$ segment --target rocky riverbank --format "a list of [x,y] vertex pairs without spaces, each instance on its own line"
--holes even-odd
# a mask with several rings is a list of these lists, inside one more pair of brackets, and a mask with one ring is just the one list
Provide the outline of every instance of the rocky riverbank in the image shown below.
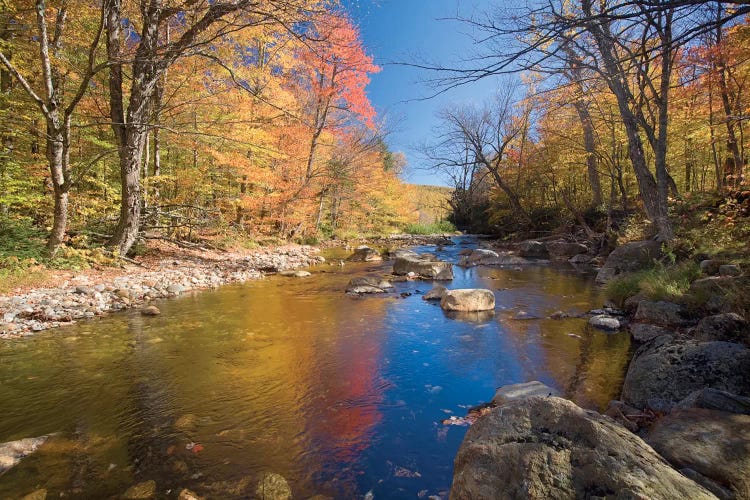
[[[128,264],[118,269],[96,269],[80,272],[61,272],[52,276],[50,286],[24,291],[0,297],[0,340],[30,335],[37,332],[131,308],[144,308],[154,300],[178,296],[191,291],[218,287],[224,284],[258,279],[269,273],[283,272],[309,266],[324,261],[316,247],[289,245],[244,252],[214,252],[166,249],[161,256],[142,259],[137,265]],[[159,314],[153,308],[143,312]]]

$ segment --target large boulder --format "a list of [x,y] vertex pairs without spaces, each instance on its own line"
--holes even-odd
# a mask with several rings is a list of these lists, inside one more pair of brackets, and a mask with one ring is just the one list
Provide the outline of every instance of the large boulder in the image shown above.
[[635,313],[634,320],[646,323],[664,326],[683,326],[690,323],[686,312],[680,305],[665,301],[658,301],[656,302],[643,300],[639,302]]
[[644,343],[652,340],[660,336],[673,334],[674,332],[668,329],[659,326],[646,323],[630,323],[629,328],[633,340],[640,343]]
[[731,276],[715,276],[696,280],[691,285],[687,293],[687,295],[692,302],[696,306],[712,312],[727,312],[731,307],[732,300],[736,297],[746,295],[750,289],[750,277],[744,276],[733,277]]
[[449,498],[459,500],[510,498],[540,499],[611,498],[680,498],[703,499],[715,498],[710,493],[672,468],[643,440],[612,420],[595,412],[585,410],[562,398],[537,396],[513,400],[494,409],[479,419],[468,431],[455,459],[453,484]]
[[578,255],[587,253],[588,249],[585,245],[578,243],[563,241],[554,241],[546,244],[546,246],[550,255],[553,259],[566,260]]
[[690,469],[730,490],[736,499],[750,499],[750,416],[703,409],[692,409],[678,410],[658,420],[651,428],[645,440],[677,469]]
[[398,275],[407,275],[412,272],[421,278],[437,280],[453,280],[453,271],[451,263],[437,260],[435,256],[428,254],[419,255],[413,252],[396,252],[393,270],[393,274]]
[[381,255],[378,251],[367,246],[362,246],[357,248],[353,254],[347,258],[348,261],[353,262],[370,262],[381,261],[383,260]]
[[497,252],[485,249],[474,249],[469,255],[464,257],[461,261],[460,264],[464,266],[472,266],[489,264],[493,264],[498,259],[499,255]]
[[622,389],[622,400],[638,408],[651,408],[666,411],[693,392],[707,387],[719,389],[743,396],[750,396],[750,350],[743,345],[725,342],[702,342],[691,340],[677,340],[673,335],[663,335],[640,347],[636,352],[629,366]]
[[433,288],[423,295],[422,299],[426,301],[438,301],[442,299],[444,295],[448,290],[447,288],[441,285],[437,285],[433,287]]
[[675,407],[677,409],[700,408],[740,414],[750,415],[750,397],[745,397],[716,389],[710,388],[705,388],[694,392],[679,402]]
[[694,333],[694,337],[699,340],[706,341],[722,341],[750,343],[750,324],[741,316],[735,313],[726,313],[705,317],[699,322]]
[[467,312],[489,311],[495,309],[495,298],[494,294],[491,290],[483,289],[460,289],[446,291],[442,296],[440,304],[442,309],[446,311]]
[[596,278],[596,282],[601,283],[607,282],[621,274],[637,271],[651,266],[655,260],[661,257],[661,245],[658,241],[647,240],[628,243],[616,248],[608,257],[604,265],[600,270]]
[[369,294],[386,293],[388,289],[392,289],[393,285],[386,280],[372,277],[358,277],[358,278],[351,279],[346,288],[346,293],[359,294]]
[[545,244],[541,242],[533,240],[529,240],[523,242],[518,245],[519,255],[522,257],[528,258],[545,259],[549,257],[549,253],[547,248]]
[[548,396],[561,397],[562,395],[559,391],[538,381],[529,381],[531,382],[520,383],[503,386],[497,389],[491,403],[496,406],[502,405],[514,400],[535,396],[548,397]]

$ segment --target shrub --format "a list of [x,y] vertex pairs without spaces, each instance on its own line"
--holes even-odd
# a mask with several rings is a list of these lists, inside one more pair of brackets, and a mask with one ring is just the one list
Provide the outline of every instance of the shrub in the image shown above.
[[405,233],[416,235],[428,235],[435,234],[452,233],[456,231],[456,227],[449,221],[441,221],[430,224],[408,224],[404,229]]

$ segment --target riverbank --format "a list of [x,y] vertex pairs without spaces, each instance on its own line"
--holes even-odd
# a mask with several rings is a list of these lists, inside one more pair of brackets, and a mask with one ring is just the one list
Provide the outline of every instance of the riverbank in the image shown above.
[[187,249],[165,243],[160,243],[151,248],[146,256],[118,267],[100,266],[81,271],[51,270],[32,287],[19,287],[0,297],[0,340],[31,335],[37,332],[128,309],[144,307],[154,300],[178,296],[191,291],[218,287],[222,285],[262,278],[266,274],[298,269],[323,262],[319,248],[302,245],[284,245],[253,250],[225,252]]

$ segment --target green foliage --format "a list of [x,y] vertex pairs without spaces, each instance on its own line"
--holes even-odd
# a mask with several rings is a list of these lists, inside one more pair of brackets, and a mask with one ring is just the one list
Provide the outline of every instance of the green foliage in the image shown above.
[[621,306],[627,298],[637,295],[641,295],[650,300],[667,300],[671,301],[680,300],[689,288],[692,281],[700,277],[700,268],[694,261],[685,261],[674,265],[667,266],[660,264],[653,268],[625,275],[611,281],[607,286],[606,291],[609,298]]
[[0,259],[11,256],[21,260],[32,259],[40,260],[44,257],[46,233],[35,226],[30,218],[20,217],[0,217]]
[[416,235],[428,235],[435,234],[452,233],[456,231],[456,227],[449,221],[441,221],[430,224],[408,224],[404,229],[405,233]]

